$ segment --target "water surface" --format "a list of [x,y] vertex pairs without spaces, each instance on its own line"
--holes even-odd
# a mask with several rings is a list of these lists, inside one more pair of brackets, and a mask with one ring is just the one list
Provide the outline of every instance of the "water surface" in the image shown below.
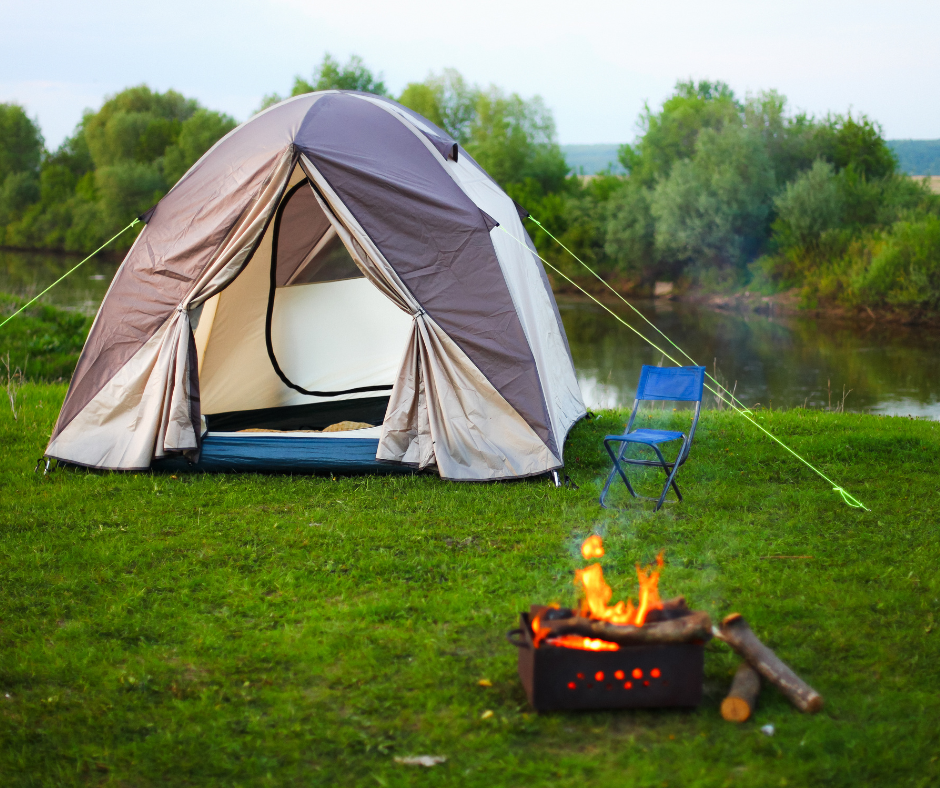
[[[0,292],[28,299],[35,296],[80,262],[84,256],[41,253],[0,251]],[[40,302],[83,313],[93,315],[103,299],[118,267],[119,263],[98,257],[87,262],[54,287]]]
[[[912,326],[820,320],[798,317],[779,317],[718,311],[680,302],[661,300],[632,302],[651,321],[708,371],[726,383],[747,406],[841,408],[847,411],[940,418],[940,376],[937,361],[940,350],[940,332]],[[559,304],[584,397],[590,407],[632,406],[641,364],[662,364],[662,355],[596,305],[588,301],[560,297]],[[611,303],[611,308],[678,360],[683,360],[665,340],[623,304]]]

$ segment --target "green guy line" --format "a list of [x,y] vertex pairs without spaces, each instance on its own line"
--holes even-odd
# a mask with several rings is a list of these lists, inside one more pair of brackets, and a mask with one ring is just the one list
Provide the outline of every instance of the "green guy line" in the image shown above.
[[[706,383],[705,387],[718,398],[725,402],[737,413],[746,419],[806,466],[832,486],[833,491],[837,492],[848,506],[870,511],[865,505],[832,480],[824,473],[784,443],[752,418],[749,411],[741,408]],[[645,341],[666,358],[678,366],[683,366],[653,342],[561,271],[535,252],[536,256],[546,265],[583,293],[617,320]],[[499,225],[501,230],[531,253],[532,249]],[[691,361],[690,357],[682,351],[685,356]],[[589,270],[588,266],[579,260]],[[719,389],[726,390],[719,385]],[[670,340],[670,344],[676,345]]]
[[140,219],[135,219],[133,222],[123,229],[80,262],[27,303],[3,321],[0,325],[0,329],[8,322],[25,310],[50,290],[62,281],[82,265],[93,257],[113,241],[140,222]]
[[[532,221],[544,232],[612,292],[641,318],[655,330],[668,342],[695,366],[699,366],[696,361],[644,315],[631,303],[568,248],[535,218],[531,214],[528,218]],[[730,398],[736,402],[743,411],[750,412],[750,410],[717,380],[708,373],[706,368],[705,374],[718,388],[727,393]]]

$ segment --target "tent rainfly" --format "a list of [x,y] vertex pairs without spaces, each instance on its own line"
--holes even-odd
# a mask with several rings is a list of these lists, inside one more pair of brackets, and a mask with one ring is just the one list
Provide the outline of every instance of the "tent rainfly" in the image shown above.
[[562,467],[565,435],[585,413],[559,311],[517,206],[452,138],[424,118],[391,100],[357,92],[325,91],[289,99],[254,117],[217,142],[146,216],[146,225],[124,260],[102,304],[77,366],[45,456],[103,470],[190,466],[210,470],[372,471],[431,468],[450,480],[498,480],[542,474]]

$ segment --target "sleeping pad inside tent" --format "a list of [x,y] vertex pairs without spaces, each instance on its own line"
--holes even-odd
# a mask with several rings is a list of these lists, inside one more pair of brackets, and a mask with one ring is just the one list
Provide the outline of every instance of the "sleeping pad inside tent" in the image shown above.
[[560,316],[545,273],[523,226],[519,208],[455,141],[422,117],[388,99],[353,92],[328,91],[291,98],[259,114],[219,141],[145,218],[147,223],[119,270],[90,331],[46,454],[63,462],[110,469],[189,468],[206,470],[376,472],[428,469],[454,480],[508,479],[540,474],[562,467],[565,436],[585,411]]

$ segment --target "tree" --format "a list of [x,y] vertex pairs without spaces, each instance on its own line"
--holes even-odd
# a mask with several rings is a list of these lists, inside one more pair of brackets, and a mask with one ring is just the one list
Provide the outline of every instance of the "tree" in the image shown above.
[[96,167],[108,166],[123,161],[150,163],[161,157],[167,148],[176,141],[184,121],[191,117],[198,108],[198,103],[172,90],[162,94],[151,91],[146,85],[127,89],[109,98],[97,113],[90,113],[83,118],[82,128],[92,158]]
[[759,134],[739,126],[727,125],[722,130],[704,129],[698,136],[693,157],[674,164],[668,177],[661,180],[653,191],[651,209],[656,225],[656,248],[665,261],[682,265],[694,264],[708,268],[728,269],[740,267],[758,252],[766,240],[775,182],[772,164]]
[[563,189],[568,167],[555,138],[554,118],[539,96],[526,101],[517,94],[507,95],[494,86],[480,93],[476,105],[476,114],[470,126],[467,150],[490,175],[505,188],[512,184],[522,184],[530,180],[544,195]]
[[611,197],[607,204],[606,222],[603,231],[605,254],[615,262],[618,269],[625,273],[637,275],[639,279],[649,281],[655,277],[655,226],[651,209],[651,192],[629,178]]
[[[200,108],[197,102],[171,90],[161,94],[139,85],[108,98],[99,111],[87,113],[73,135],[43,161],[32,185],[18,181],[0,189],[0,223],[7,243],[23,246],[81,251],[93,249],[163,197],[167,191],[206,150],[235,125],[230,117]],[[127,248],[135,237],[130,232],[117,242],[117,248]],[[9,206],[14,203],[20,206],[16,211]]]
[[775,91],[760,91],[755,96],[749,96],[743,107],[742,120],[745,127],[760,135],[773,166],[776,182],[781,185],[788,182],[810,167],[823,153],[819,135],[819,124],[804,113],[793,115],[787,114],[787,99]]
[[786,186],[773,202],[779,217],[773,226],[779,242],[782,246],[797,245],[807,247],[817,243],[823,232],[841,226],[845,209],[844,200],[838,179],[831,163],[819,159],[810,168]]
[[352,55],[346,65],[342,66],[328,52],[319,67],[313,73],[313,81],[309,82],[300,76],[296,76],[291,96],[295,96],[318,91],[334,89],[359,91],[384,96],[389,95],[380,74],[376,75],[364,65],[363,60],[358,56]]
[[674,94],[664,103],[661,111],[655,114],[646,106],[638,124],[642,137],[633,145],[625,145],[620,148],[618,159],[631,176],[645,186],[651,186],[660,178],[666,177],[675,163],[692,157],[700,131],[704,129],[720,130],[727,124],[737,125],[741,123],[739,114],[741,109],[730,88],[723,82],[701,81],[697,83],[691,81],[677,83]]
[[39,199],[40,189],[39,168],[43,153],[43,139],[37,124],[28,117],[23,107],[16,104],[0,104],[0,228],[14,220]]
[[10,174],[21,173],[33,173],[37,175],[43,152],[43,139],[37,124],[28,117],[22,106],[15,104],[0,104],[0,185]]
[[163,170],[166,183],[171,186],[177,182],[199,158],[220,139],[238,125],[230,116],[200,107],[190,118],[182,122],[179,135],[175,142],[167,148],[164,155]]
[[[312,81],[307,80],[299,75],[295,76],[294,83],[290,97],[318,91],[334,89],[341,90],[353,90],[387,97],[388,93],[381,74],[374,74],[364,63],[361,57],[353,54],[345,66],[341,66],[328,52],[312,75]],[[264,96],[256,114],[284,100],[282,96],[275,92]]]
[[838,172],[851,167],[857,174],[867,180],[887,177],[895,173],[897,160],[884,138],[880,125],[870,120],[864,114],[854,119],[850,113],[846,116],[830,116],[820,129],[820,140],[826,158],[833,163]]
[[453,69],[445,69],[440,75],[430,74],[424,82],[408,83],[398,100],[401,104],[414,110],[448,133],[454,139],[464,146],[469,142],[471,129],[478,112],[478,105],[481,95],[480,89],[474,85],[469,85],[460,73]]

